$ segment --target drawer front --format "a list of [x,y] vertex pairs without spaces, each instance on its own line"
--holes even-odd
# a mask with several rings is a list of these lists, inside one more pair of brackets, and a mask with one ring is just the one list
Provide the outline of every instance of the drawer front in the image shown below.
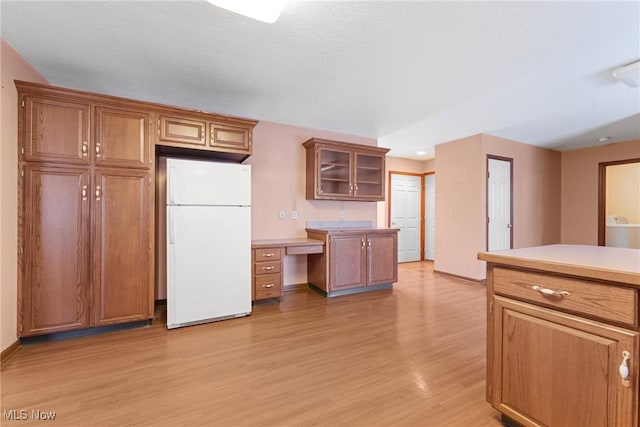
[[254,266],[254,271],[255,275],[269,274],[280,273],[281,271],[281,261],[256,262]]
[[255,262],[264,261],[273,261],[281,259],[281,248],[265,248],[263,249],[254,249]]
[[316,245],[294,246],[286,247],[286,255],[294,255],[315,254],[319,254],[323,253],[323,246],[321,243]]
[[281,296],[282,292],[282,281],[281,274],[268,274],[266,275],[256,276],[254,285],[255,289],[255,300],[270,298],[276,298]]
[[493,284],[495,293],[546,305],[559,309],[596,317],[609,321],[617,322],[637,327],[638,323],[637,290],[635,289],[575,279],[560,277],[538,273],[507,269],[496,267],[493,271]]

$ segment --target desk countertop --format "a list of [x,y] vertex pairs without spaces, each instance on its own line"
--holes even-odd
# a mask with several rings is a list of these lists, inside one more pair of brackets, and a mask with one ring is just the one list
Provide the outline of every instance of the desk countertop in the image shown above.
[[252,248],[256,249],[268,247],[289,247],[312,246],[323,246],[325,242],[318,240],[314,239],[302,238],[289,238],[287,239],[270,239],[252,240]]

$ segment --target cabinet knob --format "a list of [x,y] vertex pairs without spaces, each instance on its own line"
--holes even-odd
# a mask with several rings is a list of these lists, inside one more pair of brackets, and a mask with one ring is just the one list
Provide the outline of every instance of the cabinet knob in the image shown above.
[[83,141],[81,150],[82,152],[82,156],[85,157],[87,156],[88,150],[88,143],[85,141]]
[[82,188],[81,192],[82,200],[85,201],[87,200],[87,185],[83,185]]
[[97,143],[95,147],[96,155],[98,157],[100,157],[102,152],[100,143]]
[[263,284],[262,286],[265,288],[273,288],[275,286],[272,282],[271,284]]
[[102,193],[101,186],[96,186],[95,194],[96,198],[96,201],[100,201]]
[[263,257],[272,257],[275,255],[272,253],[267,253],[263,254]]
[[262,267],[263,270],[269,271],[274,269],[274,267],[273,266],[269,266],[267,267]]

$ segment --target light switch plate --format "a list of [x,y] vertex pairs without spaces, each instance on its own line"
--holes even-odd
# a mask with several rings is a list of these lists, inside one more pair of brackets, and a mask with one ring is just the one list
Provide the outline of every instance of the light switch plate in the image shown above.
[[285,219],[286,216],[285,211],[279,211],[279,219],[281,220]]
[[298,212],[294,210],[293,212],[292,210],[291,217],[293,220],[297,220],[298,218]]

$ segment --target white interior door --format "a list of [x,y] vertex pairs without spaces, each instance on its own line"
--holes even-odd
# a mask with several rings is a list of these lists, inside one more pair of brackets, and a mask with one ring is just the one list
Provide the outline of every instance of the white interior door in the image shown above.
[[436,223],[435,214],[435,174],[425,175],[425,241],[424,245],[425,249],[425,259],[430,260],[435,260],[435,221]]
[[420,261],[420,231],[421,209],[421,176],[396,174],[391,174],[391,228],[399,228],[398,239],[398,262],[403,262]]
[[512,203],[511,196],[511,162],[507,160],[488,158],[488,165],[487,192],[487,215],[488,225],[487,229],[488,237],[488,251],[506,250],[511,249],[512,243],[512,233],[513,229],[512,225],[511,210]]

